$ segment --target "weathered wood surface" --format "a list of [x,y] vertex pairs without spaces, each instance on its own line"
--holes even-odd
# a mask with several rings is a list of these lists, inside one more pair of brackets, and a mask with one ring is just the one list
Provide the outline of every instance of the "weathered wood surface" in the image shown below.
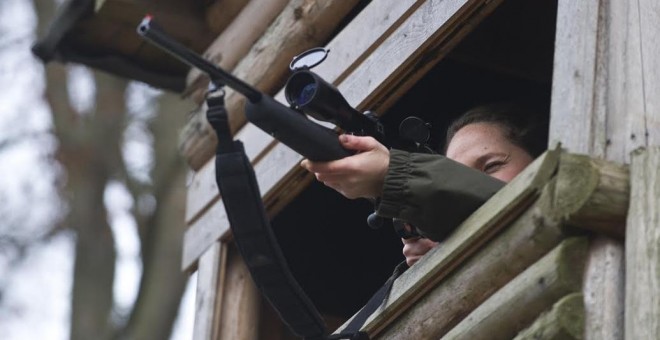
[[214,339],[217,334],[217,326],[219,318],[219,308],[222,304],[222,284],[224,281],[227,248],[219,241],[213,244],[200,258],[198,266],[195,311],[195,319],[193,329],[193,340],[201,340]]
[[[305,50],[318,45],[327,39],[334,29],[354,6],[358,0],[333,1],[329,0],[291,0],[269,28],[254,44],[248,54],[242,58],[232,73],[265,93],[274,93],[285,81],[288,71],[288,66],[293,56]],[[190,166],[194,169],[198,169],[210,159],[214,152],[216,141],[215,135],[206,121],[204,115],[194,115],[183,131],[181,149]],[[245,124],[244,108],[245,98],[232,90],[227,89],[226,106],[232,131],[236,131]]]
[[[231,15],[231,20],[216,38],[207,49],[203,56],[225,70],[231,72],[239,62],[243,58],[249,53],[253,45],[268,28],[290,0],[270,0],[268,1],[250,1],[235,15]],[[183,94],[190,96],[199,104],[203,101],[209,80],[202,72],[193,67],[188,74],[186,83],[187,87]],[[225,15],[232,14],[224,9],[224,1],[218,1],[216,7]],[[240,2],[245,0],[231,0],[235,2]],[[211,13],[206,13],[208,18]]]
[[242,258],[236,249],[233,244],[228,247],[225,280],[222,289],[219,289],[222,295],[222,304],[219,308],[217,322],[218,331],[217,339],[228,339],[257,340],[259,327],[255,326],[259,324],[261,296],[253,282],[247,267]]
[[554,173],[559,155],[558,150],[548,152],[539,158],[507,186],[499,192],[461,225],[457,231],[444,241],[442,247],[437,247],[399,278],[394,284],[386,305],[369,318],[364,327],[372,336],[386,326],[391,321],[448,275],[453,270],[462,265],[470,255],[475,253],[482,245],[494,237],[498,231],[520,215],[525,208],[538,197],[538,192]]
[[624,249],[622,241],[600,236],[596,236],[591,243],[583,290],[585,306],[585,339],[591,340],[610,339],[623,339],[624,295],[625,266],[624,259]]
[[518,334],[513,340],[580,340],[584,338],[584,309],[583,296],[580,292],[568,295],[553,305],[552,309],[546,312],[536,319],[532,325]]
[[660,144],[660,92],[660,47],[655,41],[660,32],[660,3],[654,0],[623,1],[588,0],[582,1],[560,0],[558,4],[557,29],[555,47],[550,138],[552,142],[560,141],[570,152],[584,153],[623,163],[629,163],[629,153],[637,147]]
[[593,158],[588,156],[563,153],[560,159],[553,203],[553,207],[569,224],[618,238],[623,239],[625,232],[625,223],[629,202],[630,191],[628,166]]
[[[342,91],[342,85],[354,77],[363,77],[367,73],[373,72],[392,80],[393,74],[397,74],[401,77],[410,75],[411,71],[402,71],[406,68],[421,66],[412,61],[421,62],[421,58],[426,52],[435,55],[441,51],[443,55],[458,41],[458,36],[448,37],[464,19],[476,26],[476,21],[480,20],[499,2],[493,1],[482,7],[485,1],[481,0],[443,1],[427,1],[412,13],[404,13],[407,17],[396,22],[401,25],[377,47],[339,86],[341,91],[352,100],[365,103],[369,98],[373,99],[375,94],[369,91],[375,90],[372,84],[366,88],[354,87],[357,83],[353,80],[349,87]],[[301,171],[298,165],[302,157],[282,144],[275,142],[271,150],[263,156],[255,166],[260,167],[260,163],[271,164],[277,168],[261,170],[268,173],[269,179],[263,181],[269,182],[273,180],[278,181],[277,174],[297,177]],[[184,254],[190,254],[207,248],[215,239],[207,239],[200,244],[184,243]],[[198,221],[192,224],[186,234],[191,233],[207,235],[218,233],[211,230],[201,230],[198,224],[205,216],[201,215]],[[286,197],[279,197],[274,192],[271,197],[281,206],[286,203]],[[183,261],[184,269],[195,263],[195,258],[189,259]],[[204,240],[205,238],[196,235],[192,236],[185,235],[187,239]],[[384,96],[388,96],[389,101],[397,96],[391,93],[380,93]],[[283,180],[271,187],[284,188]],[[471,29],[474,25],[461,25],[464,30]],[[433,65],[429,58],[424,65],[429,67]],[[295,191],[301,189],[286,185],[289,190]],[[262,193],[269,191],[261,187]],[[198,250],[190,250],[186,248],[197,248]],[[379,67],[378,65],[389,65],[386,67]],[[384,76],[388,72],[393,72],[388,76]],[[204,221],[203,225],[211,225]],[[397,64],[401,67],[392,67]],[[261,181],[257,172],[257,178]],[[371,80],[377,81],[376,77]]]
[[390,106],[432,67],[442,58],[500,4],[500,0],[487,1],[479,0],[459,0],[443,1],[427,0],[400,26],[371,54],[363,62],[338,88],[345,96],[349,103],[361,110],[371,109],[382,113]]
[[528,326],[544,311],[550,308],[553,304],[566,295],[581,291],[583,271],[588,248],[588,242],[586,238],[571,238],[564,241],[549,253],[495,293],[446,334],[442,339],[462,339],[481,340],[512,339],[521,330]]
[[660,339],[660,147],[654,147],[635,151],[632,156],[631,173],[631,185],[632,189],[630,209],[628,216],[625,248],[626,268],[625,309],[625,339]]
[[[570,152],[583,153],[622,163],[629,163],[628,153],[637,147],[659,144],[660,134],[659,112],[660,108],[660,48],[655,41],[660,34],[659,3],[653,0],[627,1],[588,0],[582,1],[559,0],[558,7],[554,65],[550,136],[551,141],[560,141]],[[604,238],[593,243],[592,254],[587,268],[588,277],[585,283],[586,339],[622,339],[624,326],[623,317],[624,306],[623,243]]]
[[[486,244],[479,247],[479,251],[456,265],[450,266],[450,270],[437,273],[443,279],[419,299],[416,295],[410,298],[414,303],[414,307],[402,311],[403,306],[398,310],[390,310],[390,302],[372,318],[362,327],[375,339],[436,339],[445,334],[484,301],[560,243],[564,236],[559,221],[547,218],[548,192],[546,191],[524,214],[499,235]],[[451,237],[444,243],[430,252],[425,262],[436,263],[447,266],[442,258],[465,255],[451,252],[455,247]],[[399,291],[406,291],[406,295],[410,295],[416,290],[405,290],[420,280],[415,270],[416,264],[397,280],[393,288],[393,294],[405,295]],[[399,317],[391,321],[392,317],[384,319],[384,311],[394,316],[403,312]],[[376,320],[382,321],[375,325]],[[460,230],[454,234],[460,235]]]

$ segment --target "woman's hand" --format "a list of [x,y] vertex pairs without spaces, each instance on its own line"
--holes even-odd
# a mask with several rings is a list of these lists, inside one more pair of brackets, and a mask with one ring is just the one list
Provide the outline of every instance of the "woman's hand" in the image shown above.
[[363,137],[343,134],[339,136],[340,142],[345,149],[357,151],[355,155],[338,160],[327,162],[313,162],[306,159],[301,162],[301,166],[314,173],[317,179],[350,199],[361,198],[373,198],[381,195],[384,180],[389,164],[389,150],[372,137]]
[[429,239],[420,237],[412,237],[414,238],[402,239],[404,245],[403,250],[403,254],[409,267],[416,263],[421,257],[433,248],[438,245],[438,242],[433,241]]

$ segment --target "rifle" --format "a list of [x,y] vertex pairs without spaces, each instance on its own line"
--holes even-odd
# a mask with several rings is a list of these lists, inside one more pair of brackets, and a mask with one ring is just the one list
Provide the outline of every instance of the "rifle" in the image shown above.
[[[318,312],[292,276],[274,236],[264,209],[254,172],[246,156],[241,142],[232,140],[228,125],[223,96],[214,96],[219,90],[214,90],[207,95],[207,117],[218,137],[218,147],[216,153],[216,180],[223,199],[235,242],[257,286],[292,330],[306,339],[368,339],[367,334],[358,330],[366,319],[380,304],[389,292],[394,276],[376,294],[342,334],[335,336],[326,336],[327,330]],[[392,146],[391,142],[385,135],[383,127],[373,115],[363,114],[351,107],[336,88],[309,70],[310,64],[306,64],[305,59],[320,50],[311,50],[295,58],[290,67],[294,70],[285,88],[285,95],[291,107],[282,104],[221,69],[172,39],[153,22],[151,16],[147,15],[137,28],[138,34],[183,62],[204,72],[210,77],[212,85],[217,89],[225,85],[247,97],[245,109],[247,119],[258,127],[305,157],[313,161],[327,161],[339,159],[353,154],[341,146],[335,131],[307,119],[306,115],[333,123],[348,133],[372,136],[387,146]],[[428,126],[410,117],[401,124],[422,132],[411,135],[424,137],[424,127],[428,141]],[[419,149],[430,149],[424,144],[412,139],[413,144]]]
[[218,87],[225,85],[244,95],[247,99],[245,109],[247,120],[303,156],[313,161],[328,161],[340,159],[354,154],[342,147],[337,138],[337,132],[307,119],[306,114],[318,120],[333,123],[346,133],[373,137],[388,147],[407,145],[407,149],[421,150],[425,152],[434,152],[425,144],[429,137],[428,126],[417,117],[407,117],[400,126],[400,134],[404,136],[400,141],[385,135],[384,128],[373,113],[369,112],[363,114],[352,107],[335,87],[308,69],[318,64],[306,64],[305,60],[320,52],[327,54],[327,50],[318,48],[310,50],[296,57],[290,66],[293,71],[285,87],[285,97],[290,106],[286,106],[208,61],[168,36],[159,26],[154,23],[151,16],[146,16],[138,27],[137,32],[147,40],[181,61],[206,73],[214,85]]

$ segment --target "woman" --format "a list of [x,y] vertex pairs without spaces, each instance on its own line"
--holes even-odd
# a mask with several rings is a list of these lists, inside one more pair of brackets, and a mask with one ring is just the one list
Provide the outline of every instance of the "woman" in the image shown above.
[[400,218],[415,226],[420,233],[429,238],[417,238],[405,239],[403,252],[409,266],[413,264],[452,231],[468,216],[507,182],[511,180],[547,148],[547,122],[528,107],[511,104],[496,104],[474,108],[452,123],[447,133],[446,156],[410,153],[394,149],[389,150],[372,138],[346,135],[340,136],[340,141],[345,148],[357,151],[357,155],[330,162],[312,162],[305,160],[300,164],[315,175],[318,180],[349,198],[376,198],[379,202],[377,209],[378,215],[390,218]]

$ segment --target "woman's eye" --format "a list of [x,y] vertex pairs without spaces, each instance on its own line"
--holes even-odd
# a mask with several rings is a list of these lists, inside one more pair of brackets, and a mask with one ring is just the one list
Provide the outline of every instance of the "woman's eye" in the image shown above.
[[501,169],[505,162],[501,161],[492,161],[494,162],[490,162],[484,165],[483,172],[487,174],[490,174],[495,172]]

